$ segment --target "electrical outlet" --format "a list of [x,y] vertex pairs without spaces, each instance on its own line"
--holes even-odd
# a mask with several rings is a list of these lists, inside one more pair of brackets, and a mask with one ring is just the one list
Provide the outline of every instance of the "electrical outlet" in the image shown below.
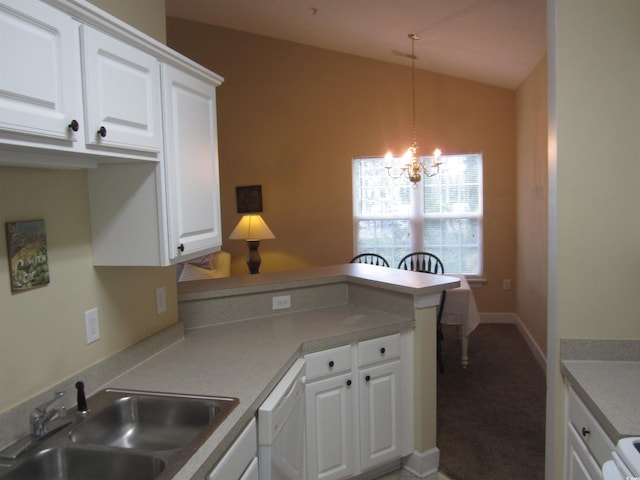
[[156,306],[157,314],[161,314],[166,312],[166,287],[160,287],[155,290],[156,298]]
[[272,309],[274,310],[285,309],[291,308],[291,296],[289,295],[284,295],[282,296],[278,296],[272,297]]
[[86,341],[88,345],[100,339],[99,323],[98,318],[98,309],[94,308],[85,312]]
[[503,282],[503,289],[506,290],[511,290],[511,279],[504,279]]

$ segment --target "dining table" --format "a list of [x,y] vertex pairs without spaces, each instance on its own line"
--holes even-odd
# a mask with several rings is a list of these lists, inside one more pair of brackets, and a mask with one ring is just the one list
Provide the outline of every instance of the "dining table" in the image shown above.
[[461,364],[464,369],[469,365],[468,348],[469,335],[473,332],[480,322],[480,316],[475,301],[472,290],[465,276],[457,274],[447,274],[447,276],[455,277],[460,279],[460,287],[447,290],[441,320],[442,324],[458,326],[458,335],[461,342]]

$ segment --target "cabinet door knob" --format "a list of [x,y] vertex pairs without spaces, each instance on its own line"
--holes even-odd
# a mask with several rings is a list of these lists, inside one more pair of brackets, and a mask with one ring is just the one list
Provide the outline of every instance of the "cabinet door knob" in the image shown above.
[[99,130],[98,129],[97,134],[104,138],[107,134],[107,129],[103,126],[101,126]]
[[368,382],[371,380],[370,374],[369,376],[368,374],[365,378],[365,381]]
[[381,347],[383,348],[380,348],[380,352],[383,356],[384,355],[386,351],[385,347]]
[[77,132],[79,129],[79,124],[77,120],[73,119],[68,126],[68,128],[75,132]]
[[346,385],[349,386],[351,386],[352,382],[350,379],[346,381]]
[[329,368],[333,368],[334,366],[334,361],[330,360],[328,364]]
[[590,434],[590,429],[589,431],[586,427],[582,427],[581,434],[582,432],[583,437],[585,437]]
[[180,252],[184,252],[185,249],[184,244],[181,243],[178,247],[177,247]]

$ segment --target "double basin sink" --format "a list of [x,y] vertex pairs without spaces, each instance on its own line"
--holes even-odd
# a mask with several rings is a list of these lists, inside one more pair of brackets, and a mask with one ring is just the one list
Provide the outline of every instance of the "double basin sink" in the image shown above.
[[170,479],[215,430],[237,405],[239,401],[234,398],[170,394],[127,390],[106,389],[89,398],[90,413],[84,417],[68,414],[70,424],[43,440],[37,442],[28,450],[21,454],[13,464],[0,475],[0,480],[107,480],[116,479],[159,480]]

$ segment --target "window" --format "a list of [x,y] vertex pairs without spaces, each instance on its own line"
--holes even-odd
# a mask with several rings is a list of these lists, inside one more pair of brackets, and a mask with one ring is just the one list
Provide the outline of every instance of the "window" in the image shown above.
[[425,178],[414,188],[406,178],[392,179],[386,171],[384,158],[356,158],[353,163],[354,232],[356,254],[368,252],[377,253],[385,257],[391,266],[396,266],[403,256],[414,251],[427,251],[435,254],[443,261],[446,273],[457,273],[469,275],[482,275],[482,217],[483,213],[482,194],[482,154],[477,154],[441,156],[443,163],[437,176]]

